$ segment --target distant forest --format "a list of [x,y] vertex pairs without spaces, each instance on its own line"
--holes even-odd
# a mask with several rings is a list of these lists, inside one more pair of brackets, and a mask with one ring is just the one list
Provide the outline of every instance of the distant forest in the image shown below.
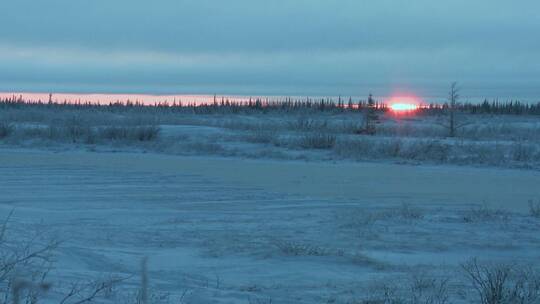
[[[225,97],[219,97],[215,96],[212,102],[199,103],[176,101],[172,102],[160,102],[153,104],[144,104],[138,101],[112,102],[107,104],[81,101],[73,102],[64,101],[60,102],[52,100],[44,101],[26,100],[21,96],[14,96],[0,99],[0,108],[46,107],[53,108],[57,107],[68,108],[98,108],[102,110],[118,111],[134,108],[151,111],[158,109],[164,111],[200,114],[225,113],[272,112],[280,111],[287,112],[304,112],[308,111],[317,112],[360,112],[369,106],[366,100],[358,100],[338,98],[337,99],[327,98],[315,99],[311,98],[297,99],[287,98],[276,100],[256,98],[243,101],[231,100]],[[540,115],[540,102],[534,103],[528,103],[517,101],[486,100],[480,103],[465,102],[456,104],[456,110],[464,113],[477,114],[520,115]],[[449,107],[449,103],[431,103],[421,106],[416,110],[417,114],[441,114],[447,111]],[[375,106],[377,111],[384,112],[389,111],[389,105],[376,101]]]

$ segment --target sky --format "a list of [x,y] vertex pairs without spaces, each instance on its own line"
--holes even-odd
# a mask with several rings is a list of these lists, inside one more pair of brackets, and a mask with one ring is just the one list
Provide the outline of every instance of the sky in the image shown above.
[[375,1],[353,0],[156,0],[152,1],[126,0],[17,0],[0,2],[0,92],[15,92],[193,94],[359,96],[371,92],[378,96],[402,93],[430,96],[444,95],[452,81],[458,81],[467,96],[531,98],[540,96],[540,14],[540,1],[464,0],[381,0]]

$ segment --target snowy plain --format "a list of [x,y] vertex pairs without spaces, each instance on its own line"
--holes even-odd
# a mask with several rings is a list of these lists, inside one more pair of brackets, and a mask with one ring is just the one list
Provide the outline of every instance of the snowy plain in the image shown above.
[[[0,152],[0,218],[8,218],[5,243],[13,247],[32,241],[37,246],[52,240],[60,242],[53,250],[44,281],[52,283],[52,289],[39,295],[39,303],[59,303],[75,284],[83,285],[113,277],[123,279],[92,299],[98,303],[141,303],[142,259],[147,258],[150,303],[479,303],[479,296],[463,268],[474,258],[481,262],[537,269],[540,258],[540,219],[531,212],[530,201],[536,204],[540,198],[540,174],[538,170],[538,121],[528,117],[518,120],[498,118],[502,122],[473,128],[459,139],[446,139],[428,122],[420,119],[380,125],[383,134],[372,138],[347,133],[349,121],[330,124],[293,116],[289,122],[280,117],[186,116],[159,122],[159,139],[147,142],[90,142],[78,138],[58,139],[55,134],[41,132],[51,122],[40,120],[14,119],[17,129],[3,140]],[[338,136],[335,148],[310,148],[294,142],[311,133],[313,127]],[[464,161],[451,159],[453,146],[461,146]],[[348,150],[349,138],[362,140],[360,150]],[[363,152],[372,158],[343,157],[344,153]],[[77,303],[85,298],[84,291],[63,303]],[[424,145],[412,145],[426,138],[431,140]],[[430,157],[437,152],[444,158]]]
[[[59,152],[6,149],[0,152],[1,211],[4,216],[14,209],[12,224],[21,235],[36,230],[62,242],[57,250],[51,280],[61,282],[82,281],[107,275],[134,276],[104,301],[118,302],[127,299],[123,292],[137,288],[141,259],[147,256],[151,289],[161,301],[175,303],[180,298],[186,303],[349,303],[369,295],[372,284],[383,281],[396,281],[420,273],[437,277],[451,277],[453,285],[466,284],[458,279],[459,265],[473,257],[534,264],[540,257],[540,221],[527,215],[527,200],[539,196],[540,175],[536,172],[510,169],[426,166],[367,163],[328,163],[172,156],[153,154],[121,153],[103,153],[76,151]],[[506,209],[503,217],[472,218],[483,203],[485,208]],[[56,293],[61,293],[63,285],[59,283]]]

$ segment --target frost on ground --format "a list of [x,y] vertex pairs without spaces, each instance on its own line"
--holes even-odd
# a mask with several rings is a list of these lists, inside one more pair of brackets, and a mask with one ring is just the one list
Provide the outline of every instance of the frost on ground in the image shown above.
[[[382,164],[340,163],[334,164],[237,160],[228,158],[186,157],[135,153],[57,152],[5,149],[0,152],[0,217],[10,219],[2,230],[0,280],[1,301],[10,301],[14,280],[51,284],[47,290],[34,294],[42,303],[58,303],[73,291],[77,292],[64,303],[79,303],[95,293],[94,301],[100,303],[141,303],[141,260],[148,258],[148,299],[155,303],[539,303],[540,221],[536,213],[540,177],[536,171],[524,170]],[[28,264],[17,264],[20,271],[5,272],[6,258],[25,250],[32,252],[46,249]]]

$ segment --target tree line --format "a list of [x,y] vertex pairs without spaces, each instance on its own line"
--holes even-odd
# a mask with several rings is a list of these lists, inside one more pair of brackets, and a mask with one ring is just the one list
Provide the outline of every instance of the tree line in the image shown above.
[[[15,96],[0,98],[0,108],[44,107],[53,108],[90,108],[109,109],[113,111],[125,109],[135,109],[146,110],[158,109],[167,111],[188,112],[199,114],[221,113],[274,112],[278,111],[287,112],[358,112],[373,111],[381,113],[389,111],[389,105],[375,100],[371,96],[365,100],[359,99],[355,100],[351,97],[345,99],[340,97],[336,98],[311,98],[307,97],[303,99],[284,98],[280,99],[258,98],[250,98],[246,100],[235,100],[224,97],[214,97],[212,101],[200,103],[176,101],[170,102],[145,103],[138,101],[120,101],[104,103],[76,100],[78,101],[61,101],[52,100],[52,94],[48,101],[34,100],[28,100],[21,96]],[[517,100],[503,101],[485,99],[482,103],[462,102],[451,105],[451,101],[444,103],[432,103],[421,106],[416,110],[417,114],[435,115],[440,114],[446,114],[450,110],[463,113],[476,114],[521,115],[540,115],[540,102],[534,103],[528,103]]]

